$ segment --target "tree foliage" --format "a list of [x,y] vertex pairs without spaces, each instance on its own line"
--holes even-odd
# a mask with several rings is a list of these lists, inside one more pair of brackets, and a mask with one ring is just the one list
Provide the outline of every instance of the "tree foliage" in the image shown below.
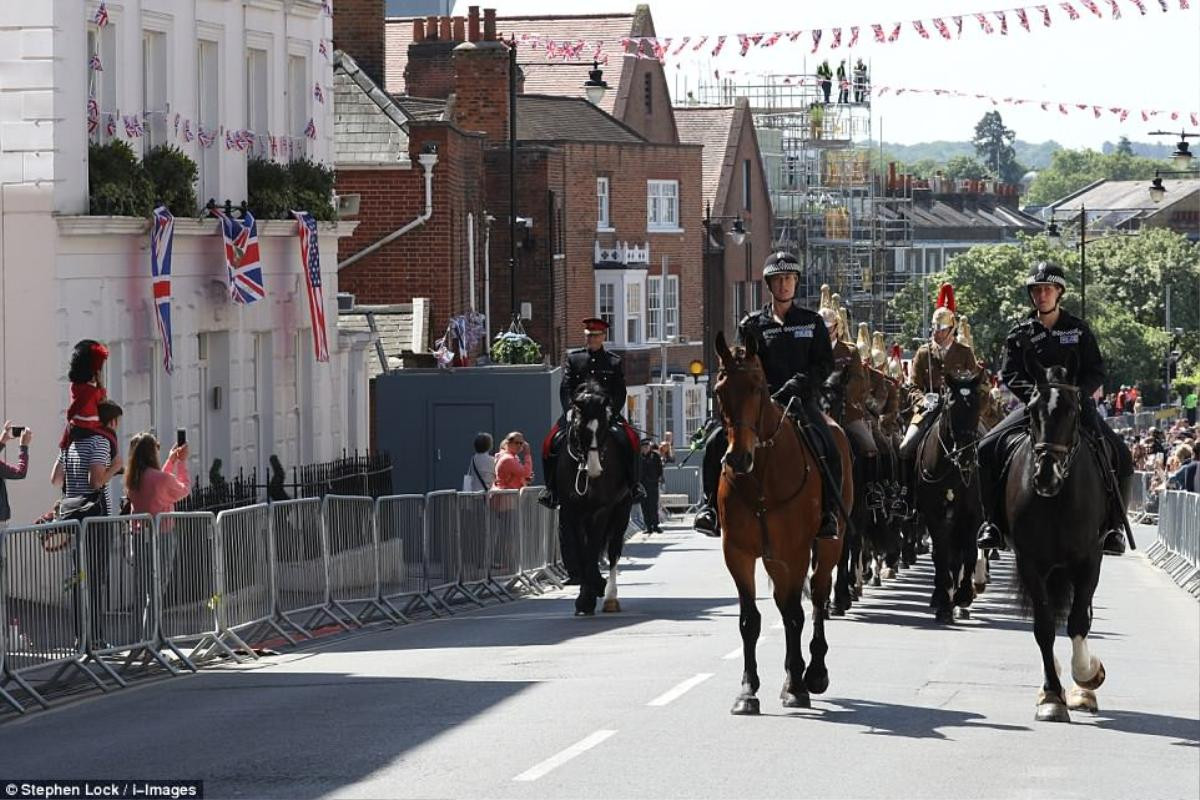
[[944,170],[945,177],[957,180],[980,180],[988,178],[990,174],[988,167],[975,157],[967,156],[957,156],[947,161]]
[[1004,125],[1001,115],[998,111],[992,111],[985,113],[976,126],[973,141],[977,157],[1001,180],[1010,183],[1017,183],[1026,171],[1017,161],[1013,144],[1015,140],[1015,132]]
[[1064,149],[1055,153],[1049,167],[1040,171],[1023,200],[1032,205],[1047,205],[1099,180],[1136,180],[1152,178],[1156,169],[1169,169],[1167,162],[1133,155],[1122,151],[1118,145],[1118,150],[1106,155],[1089,149],[1081,150]]
[[[1172,286],[1171,327],[1183,327],[1181,375],[1200,369],[1195,350],[1200,346],[1200,250],[1183,236],[1164,229],[1146,229],[1135,235],[1110,235],[1087,245],[1087,320],[1098,337],[1108,376],[1107,389],[1124,384],[1141,386],[1147,402],[1162,402],[1163,360],[1172,339],[1165,329],[1165,286]],[[1053,260],[1065,268],[1070,285],[1062,306],[1076,315],[1081,313],[1080,257],[1078,247],[1055,249],[1045,236],[1023,237],[1018,244],[979,245],[949,260],[944,271],[907,285],[892,300],[892,313],[901,320],[906,342],[926,331],[939,286],[944,280],[954,284],[959,314],[971,320],[977,355],[998,368],[1007,331],[1030,307],[1022,282],[1031,266],[1041,260]],[[1068,230],[1065,241],[1074,241]]]

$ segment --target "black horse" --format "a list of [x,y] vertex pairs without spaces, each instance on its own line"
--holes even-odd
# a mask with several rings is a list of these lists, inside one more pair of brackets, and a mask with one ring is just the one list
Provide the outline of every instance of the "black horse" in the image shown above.
[[[626,435],[620,426],[614,429],[610,398],[596,381],[587,381],[578,390],[567,413],[567,435],[562,454],[558,461],[556,477],[561,499],[559,530],[563,556],[569,575],[578,577],[580,589],[575,605],[575,615],[593,615],[599,595],[605,595],[604,612],[620,611],[617,595],[618,564],[632,507],[632,499],[626,474],[626,448],[630,445],[617,438]],[[607,580],[600,574],[599,559],[602,550],[607,553],[609,572]]]
[[[866,529],[870,517],[866,505],[866,477],[863,459],[854,437],[848,437],[851,451],[854,488],[853,501],[850,508],[851,522],[844,534],[843,548],[838,562],[832,601],[829,606],[829,613],[833,616],[844,616],[855,600],[861,598],[862,582],[863,549],[864,545],[862,532]],[[845,428],[845,415],[849,374],[846,370],[835,370],[826,380],[822,388],[822,405],[827,414],[837,423]]]
[[[1028,405],[1029,432],[1015,448],[1004,484],[1002,523],[1015,556],[1016,569],[1025,605],[1033,613],[1035,637],[1042,655],[1044,682],[1038,697],[1036,718],[1040,721],[1069,721],[1068,708],[1095,712],[1098,708],[1094,692],[1106,679],[1102,662],[1090,654],[1087,643],[1092,620],[1092,599],[1098,583],[1102,558],[1102,542],[1099,533],[1105,521],[1108,502],[1096,443],[1080,431],[1081,401],[1079,388],[1067,382],[1068,370],[1063,367],[1042,368],[1038,365],[1030,374],[1041,376]],[[1053,650],[1056,628],[1065,615],[1072,646],[1071,673],[1076,685],[1065,699]]]
[[941,400],[943,412],[918,446],[915,461],[915,506],[928,527],[932,541],[935,570],[935,583],[930,603],[939,622],[952,623],[956,607],[961,618],[969,617],[968,607],[974,599],[972,580],[978,556],[975,537],[982,520],[982,512],[976,450],[980,409],[980,372],[968,375],[947,374]]

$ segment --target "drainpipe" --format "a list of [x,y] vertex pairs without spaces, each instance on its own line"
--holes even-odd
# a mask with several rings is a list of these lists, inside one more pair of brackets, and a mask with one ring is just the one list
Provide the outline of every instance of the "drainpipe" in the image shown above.
[[490,328],[490,241],[491,225],[495,218],[485,211],[484,215],[485,235],[484,258],[484,289],[483,296],[485,323],[485,334],[488,348],[490,353],[491,339]]
[[411,230],[423,224],[429,220],[433,212],[432,197],[432,170],[438,159],[437,153],[421,153],[418,157],[418,161],[424,169],[425,189],[425,212],[413,220],[374,243],[355,253],[339,263],[337,267],[338,271],[375,252]]

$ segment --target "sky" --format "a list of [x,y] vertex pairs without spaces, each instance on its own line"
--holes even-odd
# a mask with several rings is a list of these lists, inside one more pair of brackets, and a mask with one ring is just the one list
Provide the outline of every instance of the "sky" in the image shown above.
[[[1123,18],[1113,21],[1108,0],[1097,0],[1105,19],[1096,19],[1079,0],[1072,0],[1081,18],[1072,22],[1056,2],[1049,2],[1053,25],[1046,29],[1032,2],[1028,7],[1032,32],[1022,30],[1013,11],[1007,12],[1009,35],[984,35],[971,14],[1018,7],[1010,0],[850,0],[838,3],[782,2],[778,0],[742,0],[738,2],[702,2],[698,0],[651,0],[651,12],[659,38],[726,34],[730,37],[718,59],[667,60],[667,79],[676,94],[717,70],[736,80],[761,80],[752,76],[730,75],[730,70],[775,73],[813,73],[821,58],[829,58],[835,70],[839,59],[862,57],[869,65],[873,84],[912,89],[950,89],[975,94],[1053,102],[1048,113],[1035,105],[996,107],[1020,139],[1037,142],[1053,139],[1066,147],[1095,147],[1124,135],[1135,141],[1175,142],[1175,138],[1148,136],[1149,130],[1200,130],[1188,120],[1188,112],[1200,113],[1200,0],[1190,0],[1189,10],[1179,10],[1179,0],[1164,0],[1171,10],[1164,14],[1157,0],[1142,0],[1148,13],[1140,15],[1133,0],[1117,0]],[[905,144],[936,140],[970,140],[978,118],[995,107],[988,100],[907,94],[874,98],[874,137]],[[495,7],[499,14],[575,14],[634,11],[635,0],[495,0],[455,2],[455,13],[465,15],[469,4]],[[782,42],[740,58],[735,33],[805,30],[797,43]],[[851,24],[863,28],[855,51],[830,50],[824,45],[812,56],[810,29],[823,28],[827,43],[831,27],[842,26],[844,44]],[[965,15],[962,39],[941,40],[929,19],[954,15]],[[895,43],[879,45],[872,40],[870,23],[883,23],[888,30],[895,21],[905,25]],[[1179,122],[1164,115],[1142,122],[1141,108],[1182,112]],[[1076,102],[1103,107],[1102,119],[1074,108]],[[1124,124],[1107,110],[1113,106],[1132,109]],[[923,19],[931,39],[922,39],[909,23]],[[1056,108],[1059,101],[1067,104],[1071,112],[1064,117]]]

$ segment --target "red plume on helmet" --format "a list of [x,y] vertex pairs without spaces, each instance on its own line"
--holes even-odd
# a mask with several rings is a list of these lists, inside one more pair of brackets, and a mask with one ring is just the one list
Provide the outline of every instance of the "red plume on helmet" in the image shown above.
[[940,288],[936,305],[935,307],[941,307],[946,308],[952,312],[956,312],[956,306],[953,286],[949,283],[944,283]]
[[891,351],[891,357],[897,360],[902,360],[902,350],[899,344],[893,344]]

